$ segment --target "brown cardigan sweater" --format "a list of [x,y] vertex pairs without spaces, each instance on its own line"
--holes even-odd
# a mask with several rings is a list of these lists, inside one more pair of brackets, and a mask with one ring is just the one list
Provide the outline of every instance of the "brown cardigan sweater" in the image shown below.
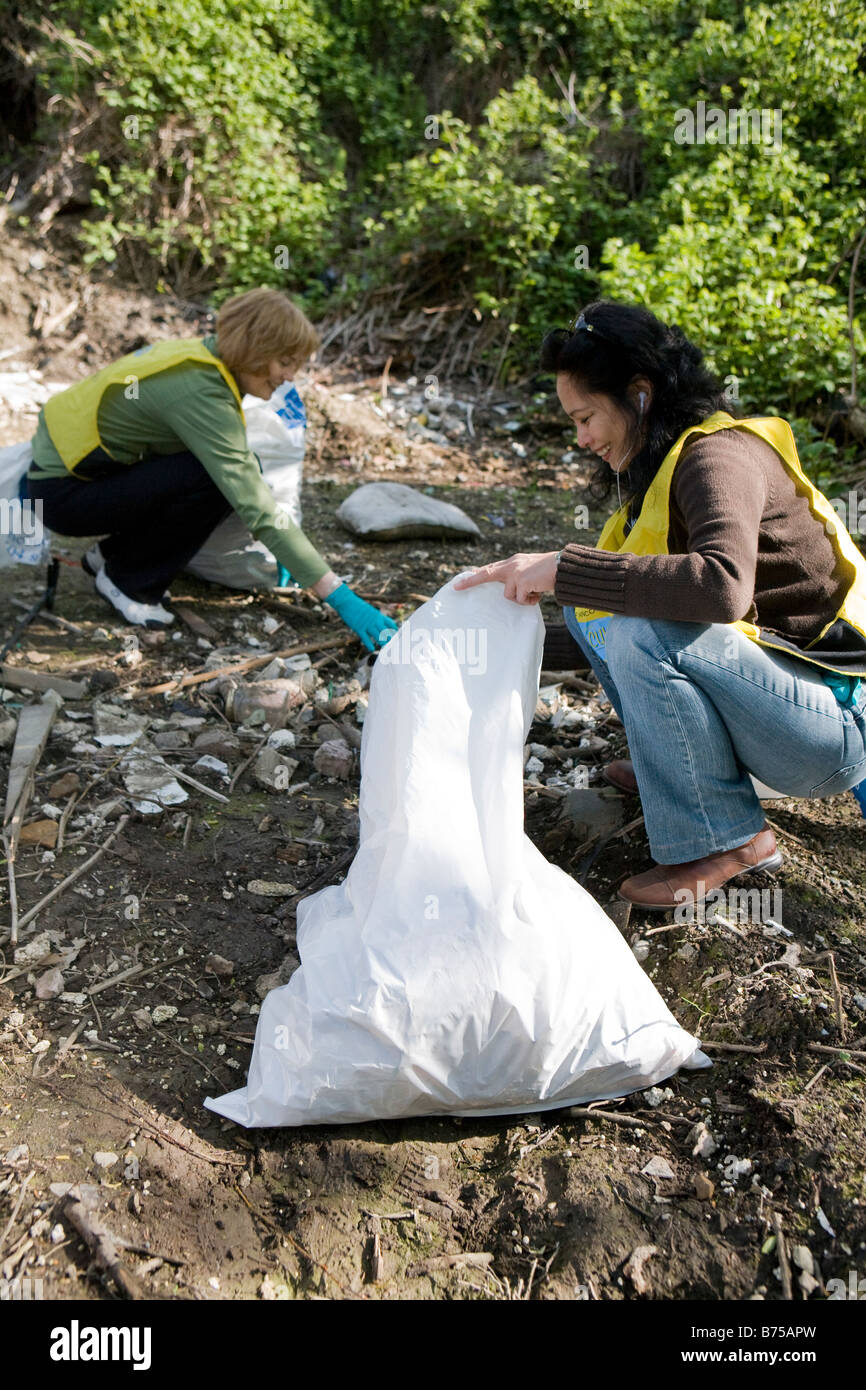
[[[698,437],[682,451],[671,484],[668,555],[648,556],[602,551],[576,543],[564,547],[556,573],[555,598],[563,606],[584,606],[619,614],[711,624],[746,619],[803,647],[829,623],[844,598],[847,581],[824,527],[810,512],[807,501],[770,445],[744,431],[732,429]],[[550,636],[544,659],[554,668],[554,657],[566,654],[555,651],[557,638]]]

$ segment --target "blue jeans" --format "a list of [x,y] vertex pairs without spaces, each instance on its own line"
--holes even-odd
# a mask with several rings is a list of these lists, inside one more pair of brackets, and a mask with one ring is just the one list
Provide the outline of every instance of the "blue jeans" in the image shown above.
[[773,789],[794,797],[819,797],[845,791],[866,777],[866,681],[861,682],[853,709],[843,709],[815,666],[760,646],[730,625],[661,621],[615,615],[606,629],[606,663],[588,647],[570,609],[563,609],[564,618],[625,727],[639,788],[652,855],[659,864],[682,863],[741,845],[760,830],[765,819],[749,773]]

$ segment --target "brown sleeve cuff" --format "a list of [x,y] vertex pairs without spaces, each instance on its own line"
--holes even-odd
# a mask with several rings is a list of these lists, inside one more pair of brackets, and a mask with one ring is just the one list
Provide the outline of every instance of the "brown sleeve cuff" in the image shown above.
[[542,662],[542,669],[553,671],[588,670],[589,666],[586,656],[564,624],[546,626]]
[[563,606],[574,606],[595,608],[607,612],[624,613],[626,579],[632,557],[630,553],[621,553],[598,550],[584,545],[572,544],[563,548],[557,568],[554,592],[555,599]]

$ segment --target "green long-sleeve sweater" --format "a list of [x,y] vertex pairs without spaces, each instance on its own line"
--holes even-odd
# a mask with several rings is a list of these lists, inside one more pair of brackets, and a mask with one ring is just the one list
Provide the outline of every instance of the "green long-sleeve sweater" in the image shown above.
[[[190,361],[138,381],[136,399],[128,399],[123,384],[107,388],[98,411],[99,434],[106,450],[118,463],[131,466],[145,457],[190,451],[194,454],[255,538],[263,542],[302,588],[315,584],[331,568],[300,529],[277,503],[248,444],[244,425],[234,396],[220,372],[207,366]],[[70,476],[50,437],[41,411],[32,447],[34,461],[29,471],[32,477]],[[206,348],[218,355],[217,340],[213,335],[203,338]],[[99,485],[82,480],[82,487]]]

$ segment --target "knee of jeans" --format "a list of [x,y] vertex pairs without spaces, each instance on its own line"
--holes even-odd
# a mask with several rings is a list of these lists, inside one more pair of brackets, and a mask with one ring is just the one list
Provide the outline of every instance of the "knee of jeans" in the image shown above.
[[605,653],[610,667],[621,661],[636,650],[646,648],[648,641],[652,640],[654,633],[652,620],[622,615],[613,615],[608,624],[605,634]]

